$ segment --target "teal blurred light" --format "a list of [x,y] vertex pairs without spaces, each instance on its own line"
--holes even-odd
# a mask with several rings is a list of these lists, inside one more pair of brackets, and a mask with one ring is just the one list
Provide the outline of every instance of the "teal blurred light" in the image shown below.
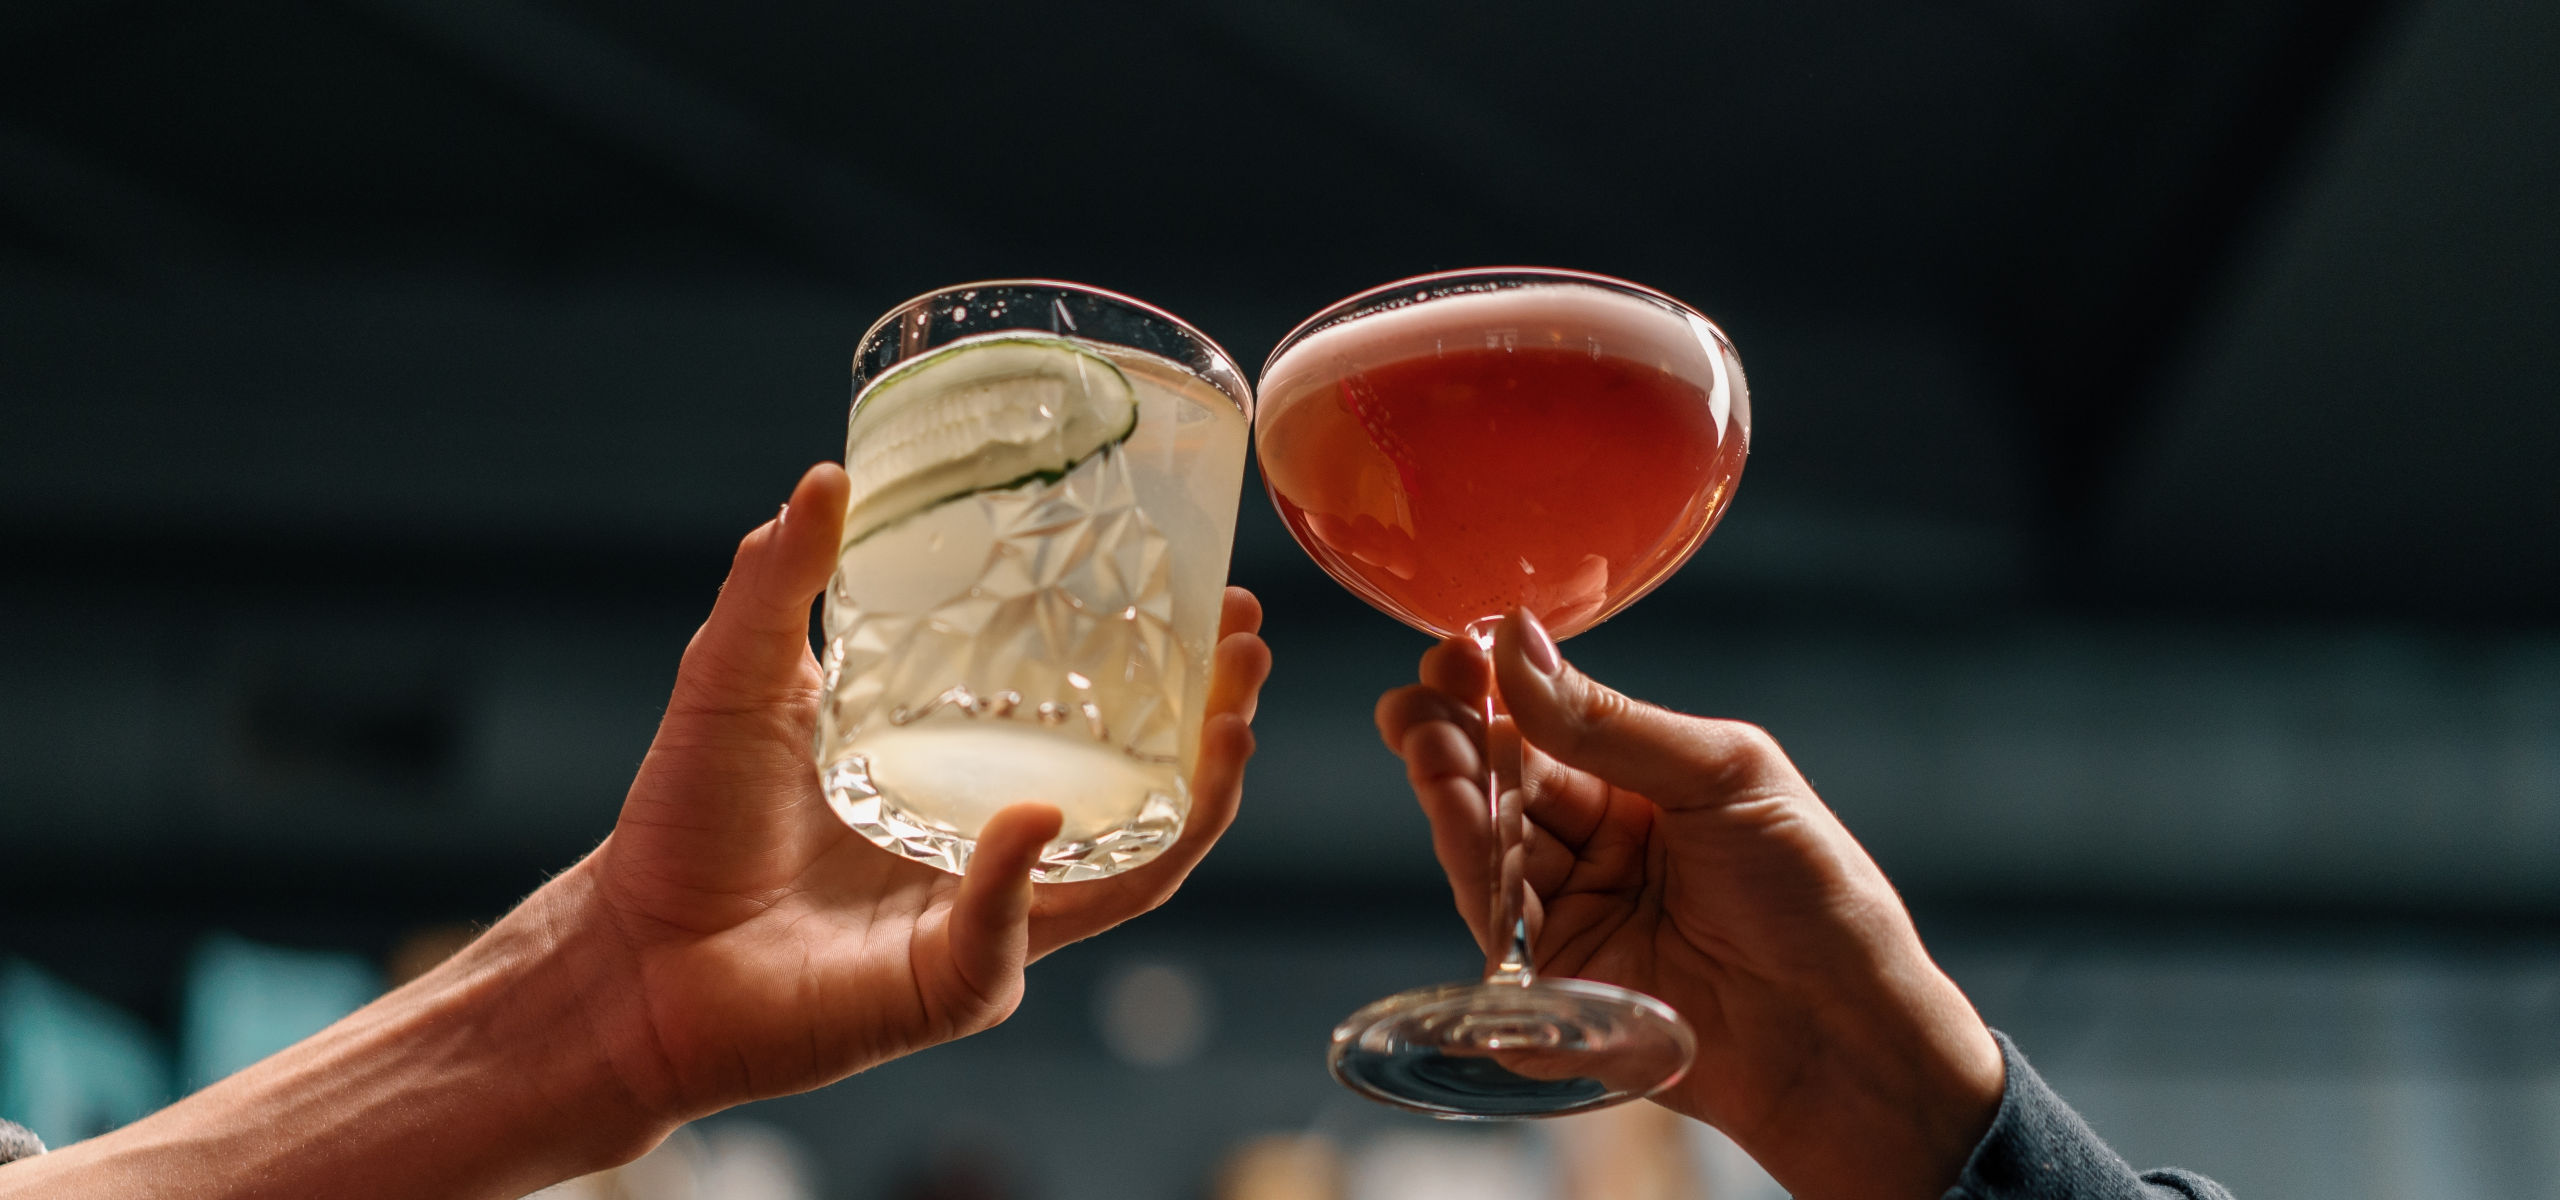
[[168,1057],[141,1022],[17,959],[0,960],[0,1116],[26,1126],[48,1145],[57,1148],[139,1119],[167,1102],[172,1095]]

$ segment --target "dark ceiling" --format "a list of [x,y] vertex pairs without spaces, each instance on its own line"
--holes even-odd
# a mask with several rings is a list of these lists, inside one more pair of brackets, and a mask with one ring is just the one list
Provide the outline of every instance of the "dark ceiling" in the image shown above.
[[[297,0],[241,5],[35,0],[0,14],[0,273],[11,315],[0,384],[12,408],[83,407],[2,452],[14,525],[56,509],[115,526],[123,493],[204,445],[189,431],[159,450],[135,423],[284,420],[309,457],[366,453],[295,410],[402,403],[400,383],[369,387],[271,361],[305,328],[349,359],[476,353],[455,338],[497,321],[537,344],[499,349],[564,367],[490,403],[549,403],[600,439],[633,407],[720,405],[713,391],[655,396],[591,369],[647,310],[672,327],[740,322],[761,305],[837,322],[788,377],[817,408],[860,320],[900,296],[959,278],[1040,273],[1118,285],[1193,316],[1252,360],[1297,314],[1398,273],[1505,260],[1573,264],[1650,281],[1715,311],[1741,341],[1765,409],[1752,499],[1851,540],[1924,525],[2016,560],[2030,594],[2073,602],[2251,602],[2530,617],[2560,600],[2552,361],[2555,106],[2529,75],[2555,30],[2547,13],[2352,0],[1596,5],[1263,2],[931,5],[544,3],[527,0]],[[224,504],[226,469],[199,464],[147,509]],[[450,474],[450,428],[373,471]],[[308,497],[272,477],[254,506],[300,508],[334,494],[323,466]],[[708,355],[749,353],[715,327],[699,335]],[[271,360],[255,380],[226,369],[242,356]]]

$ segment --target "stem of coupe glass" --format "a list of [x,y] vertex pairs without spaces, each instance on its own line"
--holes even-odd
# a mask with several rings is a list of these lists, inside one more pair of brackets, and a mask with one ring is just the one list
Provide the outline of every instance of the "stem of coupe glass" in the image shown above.
[[[1486,744],[1485,789],[1493,835],[1489,929],[1494,931],[1495,942],[1487,948],[1486,982],[1527,986],[1535,981],[1527,920],[1525,818],[1525,779],[1514,779],[1515,787],[1507,792],[1501,785],[1492,732],[1496,717],[1502,713],[1498,684],[1489,677],[1483,712]],[[1490,670],[1494,620],[1481,620],[1470,625],[1468,635],[1485,650]],[[1520,747],[1523,777],[1530,752],[1524,741]]]

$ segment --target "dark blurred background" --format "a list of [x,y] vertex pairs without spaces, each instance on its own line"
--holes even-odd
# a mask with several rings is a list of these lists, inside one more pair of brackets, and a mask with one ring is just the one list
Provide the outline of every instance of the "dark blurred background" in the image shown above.
[[[21,0],[0,9],[0,994],[0,1091],[77,1136],[221,1071],[296,1027],[266,996],[362,998],[462,923],[488,919],[603,835],[734,540],[840,441],[853,339],[898,299],[960,279],[1043,274],[1129,291],[1201,324],[1251,368],[1296,319],[1365,285],[1432,269],[1525,261],[1624,274],[1698,304],[1736,338],[1754,386],[1756,447],[1736,508],[1687,571],[1568,653],[1639,696],[1766,724],[1895,877],[1959,981],[2132,1159],[2200,1168],[2250,1197],[2560,1196],[2560,114],[2560,6],[2491,0],[1976,0],[1660,5],[1223,0],[873,5],[567,0]],[[1331,1020],[1383,990],[1467,972],[1471,955],[1368,707],[1426,645],[1321,576],[1248,481],[1233,575],[1265,596],[1278,660],[1244,818],[1169,910],[1040,966],[1015,1024],[696,1136],[690,1175],[750,1142],[797,1183],[686,1185],[724,1198],[1240,1196],[1234,1147],[1262,1133],[1318,1134],[1352,1197],[1558,1195],[1571,1137],[1540,1129],[1478,1138],[1386,1117],[1336,1093],[1319,1061]],[[1701,1196],[1768,1194],[1726,1147],[1691,1132]],[[128,1092],[64,1101],[37,1077],[129,1078]]]

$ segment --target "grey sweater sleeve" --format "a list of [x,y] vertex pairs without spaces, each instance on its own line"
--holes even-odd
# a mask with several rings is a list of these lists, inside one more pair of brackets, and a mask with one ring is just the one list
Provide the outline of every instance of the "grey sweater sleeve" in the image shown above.
[[2083,1120],[2049,1088],[2007,1036],[1995,1033],[2005,1060],[2007,1078],[2002,1101],[1989,1131],[1975,1148],[1956,1186],[1945,1193],[1944,1200],[2232,1200],[2228,1192],[2210,1180],[2178,1169],[2137,1172],[2105,1145]]

